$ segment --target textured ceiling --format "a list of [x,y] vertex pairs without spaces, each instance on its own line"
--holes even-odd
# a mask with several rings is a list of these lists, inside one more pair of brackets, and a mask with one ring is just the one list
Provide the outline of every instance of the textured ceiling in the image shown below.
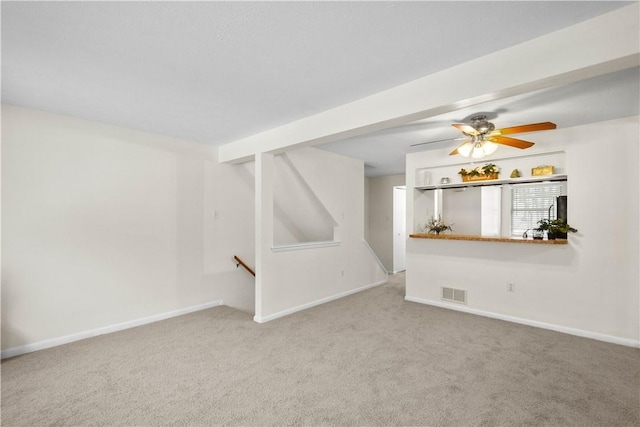
[[[2,1],[2,102],[218,145],[273,128],[559,29],[628,4],[621,2],[10,2]],[[521,109],[528,107],[523,97]]]

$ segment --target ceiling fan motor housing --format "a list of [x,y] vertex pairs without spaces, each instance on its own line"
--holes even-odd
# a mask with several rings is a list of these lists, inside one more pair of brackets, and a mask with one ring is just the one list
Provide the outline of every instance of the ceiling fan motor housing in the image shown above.
[[482,135],[484,135],[494,130],[495,128],[494,124],[488,121],[486,116],[482,115],[478,115],[471,118],[471,123],[472,127]]

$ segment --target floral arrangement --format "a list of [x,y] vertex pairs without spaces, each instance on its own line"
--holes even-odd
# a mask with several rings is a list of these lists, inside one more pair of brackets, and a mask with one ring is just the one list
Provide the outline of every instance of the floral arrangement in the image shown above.
[[428,219],[424,227],[424,231],[428,233],[435,234],[439,234],[444,231],[448,230],[453,232],[452,225],[454,224],[446,224],[439,215],[437,218],[432,216],[432,217]]
[[490,175],[499,173],[499,169],[494,163],[490,163],[480,167],[476,167],[468,171],[464,168],[463,168],[457,173],[463,177],[466,176],[471,176]]
[[498,179],[499,169],[494,163],[490,163],[480,167],[476,167],[468,171],[463,167],[458,173],[462,178],[463,182],[481,180]]

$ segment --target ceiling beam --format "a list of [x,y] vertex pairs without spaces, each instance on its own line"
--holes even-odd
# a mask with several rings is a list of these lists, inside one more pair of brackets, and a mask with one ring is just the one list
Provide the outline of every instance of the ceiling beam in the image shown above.
[[640,65],[640,5],[634,4],[500,51],[473,60],[361,99],[243,139],[218,147],[219,162],[235,163],[252,160],[257,153],[276,153],[299,147],[314,145],[351,137],[400,125],[489,101],[513,96],[558,85],[565,84]]

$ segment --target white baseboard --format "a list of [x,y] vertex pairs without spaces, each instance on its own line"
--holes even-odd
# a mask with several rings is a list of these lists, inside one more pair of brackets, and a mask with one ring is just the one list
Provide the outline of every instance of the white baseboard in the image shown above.
[[221,300],[218,300],[169,312],[159,314],[121,323],[81,332],[61,337],[10,348],[1,352],[1,358],[3,359],[52,347],[77,341],[88,338],[119,331],[155,322],[222,305],[225,303]]
[[282,317],[319,305],[342,298],[346,296],[366,290],[387,283],[387,279],[380,281],[347,291],[327,297],[304,304],[266,316],[261,316],[255,315],[253,320],[259,323],[262,323]]
[[445,302],[414,297],[406,296],[404,300],[463,312],[497,319],[511,322],[540,328],[601,341],[636,348],[640,348],[640,341],[636,340],[623,338],[610,335],[553,324],[491,312]]

